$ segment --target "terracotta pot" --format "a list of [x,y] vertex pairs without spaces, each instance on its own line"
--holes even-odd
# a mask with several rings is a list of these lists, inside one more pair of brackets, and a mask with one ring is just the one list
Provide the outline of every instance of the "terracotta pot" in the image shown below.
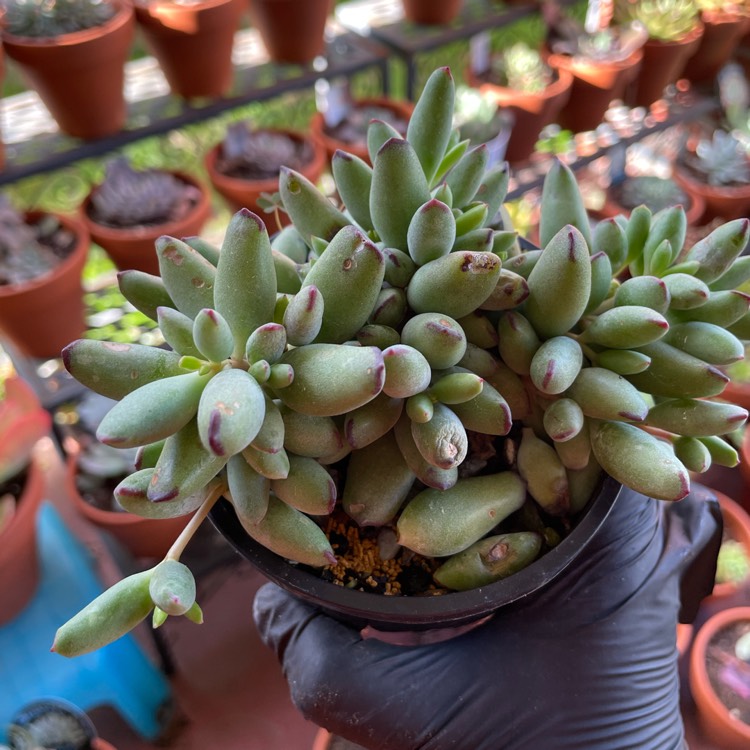
[[698,23],[692,31],[678,41],[666,42],[654,39],[648,39],[643,48],[643,57],[639,74],[626,94],[626,102],[631,106],[648,106],[662,97],[665,87],[679,79],[688,60],[698,48],[703,34],[703,23]]
[[402,0],[405,18],[413,23],[427,25],[436,25],[447,24],[454,20],[461,10],[464,0]]
[[0,534],[0,626],[12,620],[31,600],[37,588],[40,573],[36,542],[37,531],[36,526],[38,510],[45,491],[44,471],[38,458],[34,456],[29,466],[25,486],[12,519],[7,526]]
[[123,94],[124,64],[129,54],[135,28],[134,12],[131,3],[118,0],[119,9],[115,16],[103,25],[53,38],[37,38],[18,37],[3,31],[2,37],[6,53],[19,65],[24,76],[37,92],[64,133],[84,139],[94,139],[113,134],[120,130],[125,122],[126,106]]
[[[719,398],[730,402],[749,410],[750,412],[750,382],[737,380],[730,380],[726,385]],[[748,475],[750,478],[750,465],[748,468]]]
[[[326,132],[324,117],[322,113],[317,112],[311,120],[309,129],[312,136],[323,144],[330,162],[336,150],[342,150],[357,156],[369,164],[370,160],[366,141],[357,143],[353,143],[339,140]],[[383,97],[360,99],[355,102],[355,107],[377,106],[389,110],[396,116],[408,121],[414,109],[414,105],[406,101],[399,101]]]
[[[729,532],[730,536],[742,544],[749,556],[750,554],[750,516],[737,502],[718,490],[711,488],[718,499],[725,527]],[[703,602],[719,602],[733,596],[741,587],[731,582],[715,583],[712,593]]]
[[[684,207],[686,212],[686,217],[688,226],[695,226],[700,222],[705,210],[705,203],[701,195],[690,190],[685,185],[680,185],[688,195],[690,202],[688,206]],[[631,209],[627,209],[617,202],[617,200],[608,189],[604,205],[599,209],[590,212],[593,217],[600,218],[612,218],[621,214],[629,217]]]
[[[73,249],[66,259],[50,272],[23,284],[0,287],[0,328],[25,356],[40,358],[58,357],[62,348],[75,339],[80,337],[86,329],[81,281],[81,276],[90,246],[90,237],[79,217],[56,215],[62,224],[78,238]],[[35,220],[44,212],[34,211],[25,213],[27,220]]]
[[309,63],[317,56],[323,54],[325,49],[324,32],[328,16],[332,9],[332,0],[250,0],[249,12],[252,25],[258,29],[266,49],[271,59],[277,62],[303,64]]
[[115,746],[104,740],[100,738],[95,738],[91,743],[92,750],[117,750]]
[[605,113],[614,99],[622,99],[626,86],[638,76],[643,55],[642,49],[637,49],[626,60],[611,62],[577,59],[568,55],[552,54],[547,59],[548,64],[559,70],[566,69],[574,76],[569,100],[560,113],[558,120],[560,125],[575,132],[580,132],[594,129],[601,123]]
[[[748,497],[748,488],[750,488],[750,428],[746,428],[744,433],[742,443],[740,447],[740,461],[739,468],[746,486],[744,495],[740,503],[745,511],[750,513],[750,497]],[[745,386],[744,398],[748,400],[743,403],[726,395],[726,391],[731,384],[731,380],[725,391],[721,394],[721,398],[726,398],[737,404],[749,408],[746,404],[750,404],[750,386]]]
[[679,656],[681,657],[685,655],[690,645],[693,635],[694,627],[690,624],[677,623],[676,640],[676,644]]
[[729,711],[719,699],[710,683],[706,666],[706,653],[709,642],[719,631],[739,621],[750,620],[750,607],[736,607],[720,611],[709,619],[698,632],[691,649],[689,679],[690,689],[695,702],[698,721],[706,738],[710,740],[712,747],[730,750],[746,750],[750,745],[750,726],[732,716]]
[[[206,154],[205,163],[212,185],[223,197],[234,212],[245,206],[256,213],[268,223],[273,221],[273,217],[265,214],[257,202],[262,193],[273,193],[278,191],[278,177],[259,180],[249,180],[228,176],[218,171],[216,165],[222,144],[218,144]],[[286,130],[281,130],[299,141],[307,141],[313,149],[313,158],[299,172],[314,183],[319,179],[326,162],[326,154],[322,144],[310,136]],[[279,211],[279,217],[284,227],[291,222],[285,213]],[[276,229],[269,227],[269,234]]]
[[521,92],[481,80],[469,70],[466,75],[469,85],[478,89],[485,96],[493,100],[500,106],[512,112],[515,120],[509,139],[505,157],[510,162],[526,161],[533,152],[541,130],[548,124],[553,123],[569,99],[573,81],[573,75],[568,70],[560,69],[556,71],[556,78],[544,91],[538,94]]
[[155,275],[159,275],[159,264],[155,249],[155,240],[162,235],[167,235],[180,238],[193,236],[199,234],[211,211],[210,195],[206,186],[190,175],[180,172],[174,172],[175,176],[200,190],[200,198],[189,214],[179,220],[157,225],[116,228],[106,226],[98,223],[91,218],[90,209],[94,188],[85,199],[81,207],[81,217],[89,232],[92,240],[102,247],[112,259],[120,270],[136,269]]
[[701,19],[704,25],[704,32],[697,50],[688,60],[682,74],[686,78],[695,83],[713,81],[721,68],[729,61],[743,36],[750,28],[750,17],[730,12],[712,11],[704,10],[701,14]]
[[182,5],[166,0],[141,4],[136,0],[135,9],[136,19],[142,30],[147,44],[159,63],[173,93],[185,98],[204,97],[220,97],[228,92],[233,79],[232,51],[235,33],[245,6],[244,0],[206,0],[190,5]]
[[171,519],[147,519],[127,512],[109,511],[97,508],[86,502],[77,489],[76,478],[78,460],[76,452],[70,451],[66,458],[65,484],[68,496],[76,510],[92,524],[109,533],[136,557],[161,558],[166,554],[172,544],[189,521],[190,515]]
[[706,206],[702,217],[704,224],[717,216],[725,220],[729,220],[746,217],[750,212],[750,184],[731,186],[717,186],[709,185],[694,176],[677,162],[674,169],[674,179],[682,188],[694,195],[700,195]]

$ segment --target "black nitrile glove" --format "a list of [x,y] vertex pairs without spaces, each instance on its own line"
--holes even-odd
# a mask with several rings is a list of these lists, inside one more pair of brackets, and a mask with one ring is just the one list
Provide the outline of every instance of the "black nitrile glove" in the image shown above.
[[696,485],[688,498],[673,504],[657,502],[625,489],[596,537],[577,561],[541,593],[514,611],[499,611],[486,623],[452,639],[429,645],[404,647],[369,638],[288,595],[274,584],[266,584],[256,595],[254,614],[261,636],[280,658],[295,704],[307,718],[337,734],[373,750],[589,750],[674,750],[685,746],[680,711],[675,636],[679,610],[685,622],[693,619],[701,599],[711,590],[721,529],[720,514],[710,491]]

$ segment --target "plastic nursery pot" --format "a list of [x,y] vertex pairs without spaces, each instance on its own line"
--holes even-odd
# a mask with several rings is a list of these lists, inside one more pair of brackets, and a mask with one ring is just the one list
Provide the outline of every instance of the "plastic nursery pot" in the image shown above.
[[525,93],[492,83],[483,80],[469,69],[466,73],[467,82],[482,94],[513,114],[514,123],[507,146],[505,157],[510,163],[526,161],[533,152],[541,130],[554,121],[569,99],[573,81],[572,73],[564,69],[555,69],[555,80],[541,93]]
[[[359,157],[369,164],[370,160],[365,136],[364,140],[360,142],[354,142],[337,138],[326,126],[323,113],[317,112],[312,118],[310,124],[310,132],[314,138],[321,141],[330,162],[336,150],[342,150]],[[415,106],[411,103],[406,101],[400,101],[384,97],[376,97],[358,100],[354,104],[355,108],[375,107],[384,109],[389,111],[397,118],[408,122]]]
[[690,661],[689,680],[690,688],[696,707],[698,721],[706,739],[710,740],[712,747],[730,750],[746,750],[750,745],[750,726],[734,716],[718,697],[710,680],[706,662],[708,647],[714,637],[724,629],[745,621],[750,622],[750,607],[736,607],[723,610],[711,617],[698,632],[692,646]]
[[24,609],[35,593],[39,579],[39,563],[36,544],[36,524],[38,510],[44,494],[45,485],[44,470],[37,457],[33,456],[28,468],[25,484],[12,519],[0,534],[0,626],[12,620],[18,613]]
[[[62,225],[75,236],[75,245],[67,257],[51,271],[30,281],[16,285],[0,286],[0,329],[25,356],[40,358],[58,357],[62,349],[72,340],[80,337],[86,328],[81,281],[81,274],[89,251],[90,241],[87,229],[77,216],[55,215]],[[43,216],[44,212],[32,211],[25,214],[26,221],[34,221]]]
[[210,517],[215,526],[236,550],[268,578],[292,594],[318,607],[331,616],[359,628],[370,626],[383,631],[425,630],[450,628],[473,623],[503,607],[517,606],[529,597],[540,591],[564,571],[586,548],[611,510],[621,491],[621,485],[610,477],[606,477],[578,518],[575,527],[558,545],[526,568],[505,579],[477,589],[431,597],[387,596],[353,590],[326,582],[315,575],[290,563],[256,542],[246,534],[228,500],[222,500],[211,510]]
[[[278,176],[270,178],[254,180],[226,175],[218,170],[217,164],[222,144],[217,144],[206,155],[204,163],[213,186],[224,198],[233,212],[245,207],[264,217],[263,209],[257,204],[262,193],[273,193],[278,191]],[[297,170],[313,183],[317,182],[326,164],[326,153],[321,143],[316,139],[308,135],[282,129],[277,131],[286,134],[299,142],[307,142],[312,150],[312,157],[309,162]],[[283,226],[290,223],[286,214],[279,211],[279,217]]]
[[158,258],[155,249],[155,241],[159,236],[189,237],[199,234],[211,211],[211,200],[208,188],[193,176],[180,172],[172,173],[186,184],[196,187],[200,192],[199,199],[186,216],[179,220],[156,225],[124,227],[115,228],[98,223],[91,218],[92,195],[97,188],[93,188],[81,206],[81,217],[89,232],[92,240],[105,250],[120,270],[134,269],[157,275],[159,274]]
[[323,54],[325,48],[324,33],[327,19],[333,5],[333,0],[249,0],[249,14],[252,25],[258,29],[265,47],[271,59],[276,62],[302,64],[310,63],[317,56]]
[[[750,556],[750,516],[737,502],[718,490],[711,488],[718,499],[725,528],[729,535],[743,546],[748,556]],[[715,583],[712,593],[703,601],[713,603],[727,600],[737,592],[741,585],[731,582]]]
[[78,461],[76,451],[69,451],[66,461],[65,484],[67,495],[76,510],[92,524],[109,533],[136,557],[161,558],[166,554],[172,544],[190,519],[190,515],[171,519],[148,519],[123,511],[105,510],[93,506],[82,497],[77,487],[76,478]]
[[36,90],[62,131],[72,136],[84,139],[94,139],[114,134],[122,128],[126,115],[126,106],[123,93],[124,65],[130,51],[135,29],[134,11],[131,2],[117,0],[118,10],[114,17],[102,25],[52,38],[38,38],[18,37],[3,31],[2,37],[5,51],[18,65],[32,88]]
[[134,7],[137,21],[143,33],[148,46],[156,57],[173,93],[186,98],[223,96],[230,89],[233,77],[232,54],[234,36],[245,8],[245,0],[201,0],[195,3],[182,4],[166,0],[146,2],[136,0]]

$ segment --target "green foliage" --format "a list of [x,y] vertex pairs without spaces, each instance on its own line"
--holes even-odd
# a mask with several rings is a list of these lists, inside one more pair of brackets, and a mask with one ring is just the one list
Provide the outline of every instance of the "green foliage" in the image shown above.
[[676,41],[682,38],[694,29],[699,19],[699,9],[695,0],[615,0],[615,20],[619,23],[625,23],[635,21],[641,22],[648,32],[650,38],[661,41]]
[[548,86],[552,79],[553,75],[551,70],[544,62],[539,51],[519,42],[507,49],[503,53],[492,60],[492,75],[494,80],[511,89],[528,93],[540,93]]

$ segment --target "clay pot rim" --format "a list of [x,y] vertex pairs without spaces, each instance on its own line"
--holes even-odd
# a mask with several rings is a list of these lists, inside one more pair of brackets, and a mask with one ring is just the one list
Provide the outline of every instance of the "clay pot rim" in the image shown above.
[[45,286],[69,269],[79,264],[84,265],[90,247],[90,236],[88,230],[80,217],[75,214],[60,214],[53,212],[37,210],[23,212],[27,221],[46,215],[54,215],[64,227],[74,233],[75,241],[73,248],[67,257],[50,271],[38,277],[19,284],[0,286],[0,298],[7,298]]
[[[217,185],[223,185],[232,190],[246,189],[251,184],[256,192],[276,192],[278,188],[278,176],[270,178],[256,180],[229,176],[218,170],[216,163],[223,140],[214,146],[205,154],[204,163],[212,182]],[[326,156],[324,149],[317,139],[310,134],[289,129],[270,128],[258,128],[258,130],[276,132],[285,134],[301,142],[308,142],[312,148],[313,154],[312,159],[300,168],[299,172],[304,175],[321,171],[325,162]]]
[[663,40],[649,37],[644,44],[645,47],[683,46],[695,42],[702,37],[704,30],[704,23],[698,19],[692,29],[687,32],[684,36],[676,40]]
[[519,103],[525,101],[545,101],[556,97],[572,87],[573,81],[573,74],[565,68],[552,68],[557,77],[542,92],[536,93],[519,92],[518,90],[488,82],[481,82],[476,75],[469,69],[467,77],[471,85],[487,95],[491,96],[502,106]]
[[710,185],[699,180],[691,174],[689,170],[678,161],[675,163],[673,173],[676,180],[681,181],[693,192],[697,192],[703,195],[711,197],[745,198],[750,197],[750,183],[746,184],[721,186]]
[[750,726],[732,718],[727,708],[719,699],[710,683],[705,663],[705,654],[709,639],[726,626],[738,621],[750,620],[750,606],[742,606],[723,610],[710,617],[700,629],[694,639],[691,651],[689,677],[691,692],[697,703],[710,714],[713,719],[721,721],[738,734],[738,738],[745,738],[750,740]]
[[27,472],[25,484],[18,499],[17,509],[10,521],[0,532],[0,540],[6,535],[14,534],[23,521],[30,515],[35,515],[44,495],[45,472],[40,458],[32,452],[31,458],[27,466]]
[[175,14],[184,15],[194,15],[206,10],[233,3],[236,0],[194,0],[193,4],[187,5],[176,4],[168,0],[155,0],[143,2],[142,0],[133,0],[133,6],[137,16],[143,16],[157,19],[161,17],[161,13],[153,11],[161,7],[173,9]]
[[[317,111],[311,118],[309,129],[312,136],[322,142],[327,152],[331,155],[337,150],[343,150],[362,157],[365,153],[369,162],[369,154],[366,143],[358,142],[346,142],[332,136],[326,129],[323,113]],[[413,103],[403,100],[398,100],[383,96],[384,97],[369,97],[355,100],[354,104],[355,108],[370,106],[377,106],[389,110],[408,121],[413,113],[414,107]]]
[[174,175],[186,184],[196,187],[200,192],[200,197],[191,210],[180,219],[156,225],[137,225],[126,227],[112,227],[99,223],[90,217],[89,210],[94,192],[100,187],[101,183],[93,186],[81,205],[80,210],[81,219],[95,242],[98,237],[105,240],[118,241],[144,239],[165,235],[176,236],[181,233],[182,226],[191,218],[199,213],[208,213],[210,209],[211,199],[208,187],[196,177],[188,173],[178,170],[163,169],[162,171]]
[[75,478],[78,462],[78,451],[66,449],[65,470],[65,483],[68,496],[83,516],[96,523],[102,523],[113,526],[130,526],[147,523],[155,520],[145,518],[126,511],[107,511],[91,505],[80,495],[75,482]]
[[643,54],[643,48],[639,47],[626,58],[617,61],[601,60],[558,53],[550,53],[546,60],[550,66],[571,71],[573,75],[584,74],[590,70],[598,70],[603,69],[615,71],[626,70],[642,62]]
[[720,9],[705,9],[700,12],[701,21],[705,24],[709,24],[713,26],[728,24],[734,24],[743,20],[746,24],[750,24],[750,17],[744,13],[736,11]]
[[54,37],[33,37],[19,36],[12,34],[6,30],[0,30],[0,36],[4,45],[23,47],[35,47],[42,48],[74,46],[103,36],[120,29],[133,21],[135,16],[133,5],[128,0],[111,0],[117,7],[117,11],[114,16],[104,23],[100,25]]

